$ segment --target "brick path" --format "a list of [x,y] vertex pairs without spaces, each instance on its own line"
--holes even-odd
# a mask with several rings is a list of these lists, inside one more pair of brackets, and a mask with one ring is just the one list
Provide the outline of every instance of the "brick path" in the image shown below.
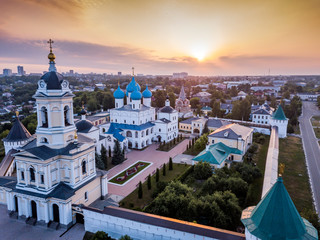
[[186,147],[189,142],[189,139],[185,139],[184,141],[179,144],[174,148],[168,152],[158,151],[155,149],[158,148],[158,144],[153,144],[143,151],[133,150],[125,156],[128,158],[125,162],[110,169],[108,173],[108,179],[111,179],[118,174],[139,160],[151,162],[153,163],[151,166],[144,170],[140,174],[136,176],[123,186],[111,184],[108,184],[108,190],[109,194],[117,195],[124,197],[130,194],[134,190],[135,190],[140,181],[144,182],[149,175],[156,171],[156,168],[160,168],[163,164],[168,162],[170,157],[174,157],[179,154],[180,154],[186,150]]

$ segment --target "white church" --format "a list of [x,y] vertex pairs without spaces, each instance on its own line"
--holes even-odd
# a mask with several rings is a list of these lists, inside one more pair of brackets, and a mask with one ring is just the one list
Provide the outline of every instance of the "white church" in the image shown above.
[[[135,81],[134,72],[132,78],[132,79],[126,88],[126,93],[118,87],[114,92],[115,102],[115,108],[110,110],[110,123],[107,132],[105,132],[107,140],[107,146],[113,148],[114,142],[118,140],[121,146],[125,148],[143,149],[154,142],[167,142],[172,140],[178,136],[178,111],[171,107],[168,97],[165,102],[165,106],[159,109],[157,113],[155,108],[151,106],[152,94],[147,85],[145,90],[141,93],[141,86]],[[126,104],[124,104],[126,98]]]
[[[93,139],[77,132],[73,116],[73,95],[68,83],[61,74],[57,73],[55,65],[55,56],[52,51],[50,39],[49,72],[43,75],[38,82],[38,88],[34,96],[36,100],[38,124],[36,130],[36,137],[31,137],[18,118],[5,141],[7,147],[6,152],[10,151],[14,157],[14,163],[16,167],[16,177],[0,177],[0,204],[6,204],[10,217],[25,219],[27,223],[34,225],[45,225],[56,229],[62,226],[67,227],[71,225],[76,221],[81,221],[81,212],[77,211],[77,206],[88,205],[99,198],[103,198],[108,193],[107,184],[107,176],[105,171],[96,170],[95,163],[95,143]],[[10,146],[15,147],[9,150]]]

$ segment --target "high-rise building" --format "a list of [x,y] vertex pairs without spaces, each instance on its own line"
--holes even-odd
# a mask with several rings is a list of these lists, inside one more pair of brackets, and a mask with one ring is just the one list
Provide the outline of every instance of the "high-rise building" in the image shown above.
[[69,73],[71,75],[75,74],[74,73],[74,70],[70,70]]
[[24,71],[23,66],[17,66],[17,74],[20,76],[24,75]]
[[122,74],[122,72],[118,72],[118,76],[121,76]]
[[3,75],[6,76],[11,76],[12,74],[12,70],[10,69],[3,69]]

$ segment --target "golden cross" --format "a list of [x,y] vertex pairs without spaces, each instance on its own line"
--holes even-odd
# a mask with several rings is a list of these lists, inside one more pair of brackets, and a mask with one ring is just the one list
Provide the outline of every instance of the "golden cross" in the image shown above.
[[132,67],[132,74],[134,77],[134,67]]
[[52,52],[52,43],[54,43],[54,41],[52,39],[48,39],[50,40],[46,42],[50,44],[50,52]]

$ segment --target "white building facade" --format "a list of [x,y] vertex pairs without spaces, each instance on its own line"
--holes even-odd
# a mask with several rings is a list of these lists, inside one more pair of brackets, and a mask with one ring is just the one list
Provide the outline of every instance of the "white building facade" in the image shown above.
[[95,147],[93,139],[77,134],[73,116],[73,95],[69,87],[68,81],[64,80],[62,75],[56,72],[55,63],[55,57],[50,47],[49,61],[49,72],[42,76],[38,83],[38,88],[34,98],[36,99],[38,124],[35,138],[19,148],[17,153],[14,153],[17,179],[0,177],[0,203],[7,205],[9,215],[18,218],[26,219],[26,222],[33,225],[37,224],[57,228],[62,226],[67,227],[76,221],[77,213],[73,211],[73,206],[81,204],[88,205],[97,199],[106,195],[108,191],[106,173],[102,171],[96,171],[95,162]]
[[[105,133],[107,140],[107,145],[113,147],[115,141],[119,141],[123,148],[129,148],[142,149],[150,145],[153,141],[162,142],[167,142],[178,136],[178,112],[170,106],[170,102],[167,98],[166,102],[166,106],[160,109],[157,114],[155,108],[151,106],[152,94],[147,85],[142,94],[140,86],[135,80],[134,75],[131,81],[126,88],[126,93],[120,89],[120,85],[114,92],[115,102],[115,108],[110,110],[110,125],[106,128],[108,129]],[[125,97],[127,104],[124,104]]]

